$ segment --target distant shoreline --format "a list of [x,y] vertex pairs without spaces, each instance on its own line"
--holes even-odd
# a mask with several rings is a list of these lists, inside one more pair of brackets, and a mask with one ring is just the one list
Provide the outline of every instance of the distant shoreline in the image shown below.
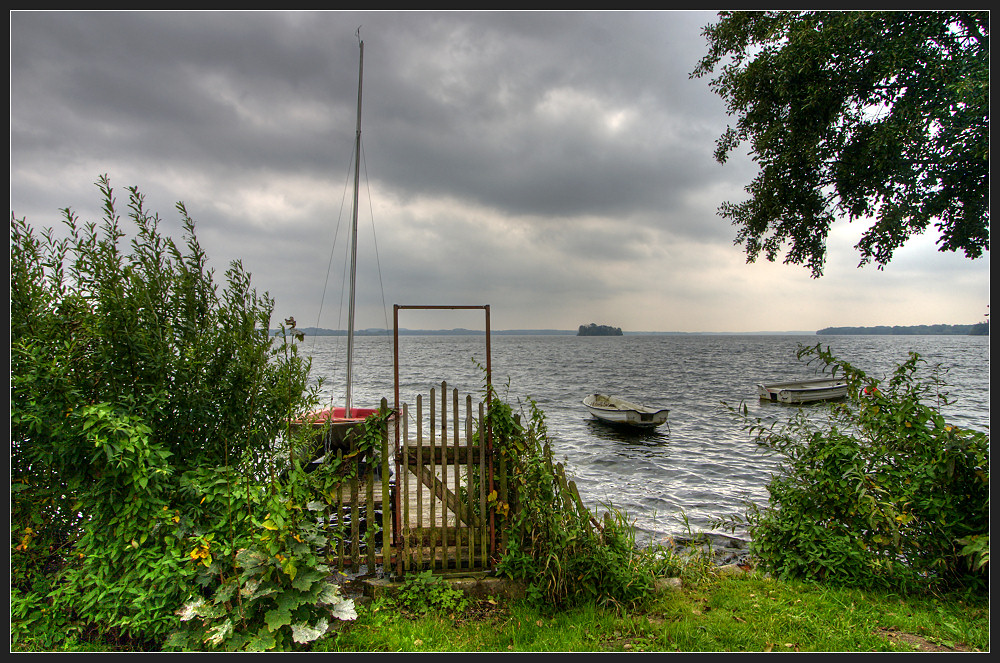
[[[748,332],[690,332],[668,331],[624,331],[623,336],[727,335],[815,335],[816,331],[770,331]],[[399,331],[400,336],[429,336],[433,335],[452,336],[485,335],[485,330],[472,330],[463,328],[432,330],[401,329]],[[499,330],[491,329],[491,335],[531,335],[554,336],[578,336],[578,330],[536,329],[525,329]],[[298,330],[308,336],[346,336],[347,332],[343,330],[334,330],[310,327]],[[382,329],[355,330],[354,336],[391,336],[394,331]],[[272,335],[279,334],[278,330],[269,330]]]
[[[623,336],[693,336],[700,335],[793,336],[866,335],[988,335],[988,325],[981,323],[977,325],[939,325],[856,327],[830,327],[815,331],[774,331],[718,332],[701,331],[697,332],[663,331],[624,331]],[[418,330],[401,328],[398,334],[402,336],[452,336],[485,335],[485,330],[473,330],[462,328],[431,330]],[[578,330],[544,329],[525,329],[495,330],[491,329],[491,335],[498,336],[531,335],[550,336],[578,336]],[[347,336],[347,331],[310,327],[298,330],[308,336]],[[371,328],[354,331],[355,336],[392,336],[393,330]],[[279,330],[272,329],[269,334],[274,335],[280,334]]]
[[948,325],[944,324],[930,325],[902,326],[852,327],[829,327],[817,331],[816,335],[980,335],[989,336],[989,323],[978,323],[970,325]]

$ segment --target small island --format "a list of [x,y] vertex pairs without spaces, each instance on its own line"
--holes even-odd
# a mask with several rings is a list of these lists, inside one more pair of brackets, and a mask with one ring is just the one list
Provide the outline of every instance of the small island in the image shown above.
[[581,325],[576,336],[623,336],[623,332],[621,328],[604,325],[597,325],[594,323],[590,323],[590,325]]

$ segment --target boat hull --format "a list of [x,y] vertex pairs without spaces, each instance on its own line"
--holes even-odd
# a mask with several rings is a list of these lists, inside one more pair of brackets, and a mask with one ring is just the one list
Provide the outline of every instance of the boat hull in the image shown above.
[[[289,422],[292,431],[300,431],[304,429],[315,431],[314,436],[304,454],[311,457],[322,451],[333,451],[340,450],[346,453],[350,450],[352,440],[361,434],[364,421],[368,416],[379,413],[379,409],[361,408],[352,408],[349,416],[345,416],[345,409],[340,407],[311,412],[301,418]],[[390,417],[390,429],[394,424],[394,417]]]
[[788,404],[799,404],[835,400],[847,397],[847,383],[843,380],[826,378],[822,379],[765,384],[761,383],[757,385],[759,399]]
[[594,417],[602,421],[610,424],[642,428],[654,428],[661,425],[667,421],[669,409],[659,409],[633,403],[614,397],[605,396],[600,394],[592,394],[583,400],[583,404]]

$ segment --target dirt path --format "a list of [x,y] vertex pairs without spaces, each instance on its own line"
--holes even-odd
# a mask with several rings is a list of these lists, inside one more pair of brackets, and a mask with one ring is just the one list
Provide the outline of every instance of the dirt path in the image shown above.
[[948,646],[930,641],[918,635],[899,631],[894,629],[879,629],[881,635],[894,644],[910,646],[914,651],[931,652],[943,652],[956,651],[969,652],[975,650],[963,644],[957,643],[952,646]]

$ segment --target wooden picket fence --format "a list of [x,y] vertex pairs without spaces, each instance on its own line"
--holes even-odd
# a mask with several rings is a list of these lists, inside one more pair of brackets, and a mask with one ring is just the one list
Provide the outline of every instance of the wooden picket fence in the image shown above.
[[474,411],[471,396],[464,398],[465,416],[462,421],[458,390],[452,390],[449,409],[449,395],[446,382],[441,382],[440,407],[433,388],[425,411],[423,397],[418,395],[413,411],[404,403],[401,414],[400,475],[397,479],[399,518],[399,529],[397,541],[397,568],[402,575],[417,569],[468,570],[488,568],[495,546],[492,511],[488,502],[494,472],[486,446],[484,405],[480,402]]
[[[492,466],[487,441],[484,403],[474,406],[470,395],[461,400],[457,389],[448,392],[446,381],[441,383],[440,393],[432,387],[426,406],[422,395],[417,396],[414,409],[403,403],[392,425],[401,426],[398,452],[390,441],[390,428],[385,428],[376,464],[368,454],[359,454],[352,438],[349,454],[337,451],[339,457],[358,464],[358,470],[326,504],[324,515],[332,538],[327,553],[337,559],[338,569],[363,572],[391,566],[398,575],[424,570],[447,571],[485,570],[492,567],[497,547],[494,517],[489,498],[494,486],[501,504],[507,501],[506,467],[501,463]],[[464,402],[464,419],[459,405]]]

